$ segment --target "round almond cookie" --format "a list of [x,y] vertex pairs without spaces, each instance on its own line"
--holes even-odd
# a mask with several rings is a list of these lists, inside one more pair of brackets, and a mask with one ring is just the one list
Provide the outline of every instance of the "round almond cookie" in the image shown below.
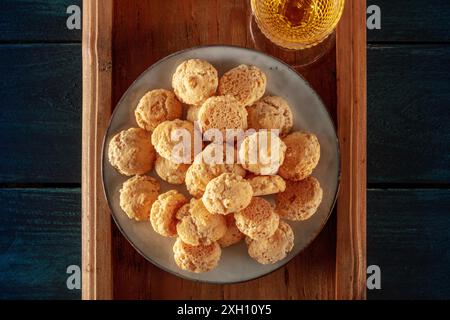
[[186,119],[189,121],[193,122],[198,121],[198,114],[201,107],[202,106],[189,106],[187,109],[186,115]]
[[187,215],[185,206],[181,208],[182,212],[176,215],[181,218],[180,221],[177,225],[177,232],[179,237],[187,244],[195,246],[202,244],[207,245],[216,241],[223,237],[227,230],[226,220],[223,216],[212,214],[205,208],[201,200],[192,199],[190,203]]
[[284,143],[278,136],[270,131],[263,130],[263,131],[256,132],[245,138],[242,142],[239,148],[239,160],[241,165],[247,170],[258,175],[275,175],[278,171],[285,158],[286,145]]
[[243,210],[235,213],[236,225],[241,232],[251,238],[257,240],[267,238],[274,234],[279,224],[279,216],[274,211],[270,203],[264,199],[259,197],[254,197],[249,205]]
[[163,236],[169,237],[173,237],[177,235],[176,226],[178,221],[176,215],[179,209],[189,201],[182,195],[182,194],[175,190],[171,190],[167,192],[158,196],[157,200],[154,202],[151,208],[150,217],[151,224],[155,232]]
[[277,175],[263,176],[250,175],[246,177],[252,187],[254,196],[262,196],[274,194],[285,191],[286,187],[286,183],[283,178]]
[[225,235],[217,241],[218,243],[222,248],[231,246],[238,243],[245,237],[236,226],[236,222],[234,216],[234,214],[230,214],[226,216],[225,216],[227,227],[227,229]]
[[258,262],[262,264],[272,264],[284,259],[294,246],[294,234],[291,227],[287,223],[280,221],[278,228],[273,235],[267,238],[258,240],[254,240],[248,237],[246,239],[249,255]]
[[151,132],[161,123],[168,120],[173,120],[182,117],[182,112],[183,110],[182,105],[178,100],[173,92],[163,89],[151,90],[143,96],[139,102],[135,111],[136,122],[141,128]]
[[214,95],[216,92],[218,84],[218,72],[209,62],[198,59],[192,59],[185,61],[178,66],[172,78],[172,86],[177,97],[184,103],[190,105],[200,105],[208,98]]
[[253,196],[253,191],[250,183],[241,176],[234,173],[224,173],[209,182],[202,197],[202,200],[207,210],[212,213],[225,215],[242,210],[250,204]]
[[221,249],[220,245],[216,242],[206,245],[192,246],[183,242],[179,237],[175,242],[173,249],[175,261],[178,267],[184,270],[197,273],[207,272],[213,269],[218,265],[221,255]]
[[303,221],[309,219],[317,210],[323,198],[323,191],[317,179],[311,176],[301,181],[287,181],[287,185],[285,191],[276,195],[276,212],[283,218],[296,221]]
[[224,140],[225,138],[226,130],[238,129],[247,130],[247,110],[236,99],[231,96],[216,96],[208,99],[204,102],[198,112],[198,120],[203,132],[204,132],[210,129],[218,129],[222,133]]
[[240,102],[241,105],[246,106],[250,106],[264,95],[267,83],[267,77],[261,70],[254,66],[245,65],[241,65],[230,70],[223,75],[219,81],[218,91],[219,95],[230,95]]
[[158,195],[160,188],[159,182],[155,179],[151,177],[138,175],[131,178],[125,182],[120,190],[120,206],[130,219],[134,219],[138,221],[148,221],[150,217],[150,210]]
[[248,126],[256,130],[265,129],[275,129],[279,130],[279,136],[282,137],[286,136],[292,129],[293,125],[293,115],[290,107],[286,100],[277,96],[267,96],[247,108],[248,114]]
[[173,162],[178,163],[190,164],[195,156],[195,152],[201,152],[201,141],[198,149],[195,145],[195,141],[202,138],[195,138],[195,132],[193,122],[176,119],[171,121],[166,121],[158,125],[151,135],[151,141],[159,155]]
[[186,172],[190,165],[188,164],[178,164],[162,157],[158,155],[155,164],[155,170],[159,177],[168,183],[176,185],[183,184],[185,180]]
[[155,150],[151,142],[151,133],[141,128],[130,128],[130,129],[122,131],[113,137],[109,143],[108,156],[110,164],[122,174],[127,176],[140,175],[149,172],[153,167],[156,156]]
[[211,143],[202,152],[197,155],[193,163],[186,172],[186,178],[185,180],[187,189],[191,195],[197,198],[201,198],[209,182],[223,173],[234,173],[243,177],[246,175],[246,171],[235,161],[236,155],[236,150],[231,146],[227,144],[217,144]]
[[305,132],[294,132],[282,139],[287,148],[284,161],[279,170],[279,175],[286,179],[296,181],[302,180],[311,175],[318,163],[320,158],[320,145],[318,139],[314,134]]

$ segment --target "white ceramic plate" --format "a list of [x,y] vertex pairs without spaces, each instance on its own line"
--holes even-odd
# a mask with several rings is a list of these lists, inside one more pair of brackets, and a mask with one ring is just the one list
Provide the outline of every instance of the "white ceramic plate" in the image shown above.
[[[111,209],[113,217],[119,228],[134,248],[148,260],[162,269],[187,279],[216,283],[230,283],[246,281],[266,275],[284,265],[310,244],[323,228],[334,206],[339,184],[340,166],[338,142],[332,120],[322,101],[306,81],[294,70],[279,60],[259,52],[243,48],[227,46],[208,46],[194,48],[175,53],[157,62],[144,72],[129,88],[116,107],[105,137],[103,152],[103,181],[105,193]],[[304,222],[287,222],[292,226],[295,236],[295,246],[287,258],[273,265],[262,265],[251,259],[248,255],[244,241],[237,245],[223,249],[219,266],[210,272],[199,274],[184,271],[178,268],[174,261],[172,248],[175,239],[163,237],[154,232],[149,222],[136,222],[129,219],[119,206],[119,190],[127,177],[120,175],[109,163],[107,158],[109,141],[117,133],[130,127],[137,127],[134,116],[134,111],[140,98],[149,90],[160,88],[171,89],[171,78],[177,66],[183,61],[192,58],[206,59],[218,69],[220,75],[233,67],[243,64],[255,65],[266,73],[268,81],[266,94],[278,95],[286,99],[291,105],[294,117],[294,130],[306,130],[317,134],[321,147],[321,159],[313,174],[319,181],[324,191],[323,200],[316,214],[310,219]],[[170,185],[159,179],[154,171],[150,174],[161,181],[161,193],[175,188],[190,197],[184,186],[176,186]]]

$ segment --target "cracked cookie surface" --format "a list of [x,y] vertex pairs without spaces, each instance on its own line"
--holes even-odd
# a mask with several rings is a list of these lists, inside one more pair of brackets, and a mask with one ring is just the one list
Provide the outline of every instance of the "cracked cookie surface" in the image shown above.
[[213,269],[218,265],[221,255],[221,249],[220,245],[216,242],[206,245],[192,246],[183,242],[179,237],[175,243],[173,247],[174,257],[175,262],[181,269],[192,272],[198,273],[205,272],[209,271]]
[[140,175],[149,172],[153,167],[156,156],[155,150],[151,142],[151,133],[141,128],[130,128],[115,135],[111,140],[109,144],[108,157],[110,164],[122,174],[127,176]]
[[262,264],[272,264],[284,259],[294,246],[294,234],[291,227],[286,222],[280,221],[278,228],[273,235],[267,238],[258,240],[254,240],[248,237],[245,239],[248,246],[248,252],[251,257]]
[[168,120],[175,120],[173,119],[181,118],[183,109],[182,110],[182,105],[173,92],[165,89],[158,89],[147,92],[140,100],[135,110],[135,116],[137,124],[143,129],[148,131],[152,131],[161,123]]
[[190,204],[182,207],[177,215],[180,221],[177,225],[177,232],[180,238],[186,243],[194,246],[202,244],[207,245],[218,240],[224,236],[227,230],[227,226],[225,218],[223,216],[210,213],[204,206],[201,200],[191,199]]
[[253,191],[249,182],[237,174],[231,173],[224,173],[209,182],[202,197],[202,200],[205,206],[211,213],[227,215],[244,209],[250,204],[253,196]]
[[275,129],[279,130],[279,136],[282,137],[287,135],[292,130],[293,124],[293,115],[290,107],[287,101],[280,97],[274,96],[268,96],[263,98],[247,108],[248,114],[248,127],[256,130],[265,129]]
[[180,100],[182,102],[189,105],[200,105],[208,98],[215,94],[218,86],[218,72],[209,62],[198,59],[191,59],[183,62],[178,66],[172,78],[172,86],[176,95]]
[[120,206],[130,219],[134,219],[138,221],[148,221],[150,218],[150,210],[153,204],[156,200],[158,196],[160,188],[159,182],[155,179],[151,177],[138,175],[131,178],[125,182],[120,190],[120,197],[119,195]]

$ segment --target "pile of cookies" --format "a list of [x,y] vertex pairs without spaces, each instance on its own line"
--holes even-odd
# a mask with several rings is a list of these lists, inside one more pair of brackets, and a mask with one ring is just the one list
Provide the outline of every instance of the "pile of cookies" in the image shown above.
[[[322,200],[322,190],[318,180],[311,176],[320,159],[320,144],[315,134],[301,131],[293,132],[293,117],[289,103],[279,96],[265,96],[267,79],[265,74],[255,66],[241,65],[228,71],[220,78],[214,66],[203,60],[193,59],[185,61],[178,66],[172,78],[173,91],[162,89],[152,90],[144,95],[136,107],[135,112],[137,127],[124,130],[113,137],[109,143],[108,154],[110,163],[118,172],[131,178],[124,183],[120,191],[120,206],[130,219],[149,222],[154,231],[165,237],[176,237],[173,251],[176,264],[182,269],[197,273],[209,271],[218,265],[223,248],[236,244],[245,238],[250,257],[262,264],[271,264],[284,259],[294,246],[294,234],[290,226],[282,220],[302,221],[310,218],[317,210]],[[210,129],[215,129],[225,135],[228,129],[240,129],[249,132],[240,143],[205,143],[203,138],[200,148],[196,147],[194,121],[204,134]],[[175,160],[173,133],[180,128],[191,134],[192,140],[190,154],[184,163]],[[277,130],[279,136],[266,135],[270,138],[269,152],[276,161],[267,163],[259,160],[250,159],[249,155],[260,147],[261,138],[265,129]],[[185,185],[192,199],[174,189],[161,194],[159,180],[147,175],[153,168],[161,179],[172,185]],[[262,196],[275,195],[275,206]],[[203,161],[206,155],[213,155],[217,162]],[[230,154],[234,161],[228,161]]]

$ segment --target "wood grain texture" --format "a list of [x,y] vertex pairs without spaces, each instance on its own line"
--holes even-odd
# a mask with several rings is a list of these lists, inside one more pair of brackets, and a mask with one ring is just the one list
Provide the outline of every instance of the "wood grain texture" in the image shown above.
[[101,156],[103,139],[111,112],[111,93],[112,59],[111,55],[112,1],[107,0],[103,1],[88,0],[84,1],[83,22],[83,112],[82,159],[82,262],[83,284],[82,295],[83,299],[112,299],[111,233],[111,218],[108,206],[104,197],[101,175]]
[[[153,63],[165,56],[176,51],[197,45],[223,43],[251,47],[252,43],[247,26],[249,10],[248,1],[213,1],[209,0],[193,1],[153,1],[151,6],[147,2],[137,1],[125,2],[117,0],[114,2],[113,73],[113,103],[117,102],[123,93],[137,76]],[[113,266],[114,298],[123,299],[251,299],[329,299],[335,297],[335,221],[333,217],[325,229],[312,245],[284,268],[266,277],[247,283],[223,286],[199,284],[181,279],[158,269],[146,261],[130,246],[117,229],[113,226]],[[322,62],[315,65],[309,70],[301,70],[326,102],[331,111],[335,109],[336,94],[335,69],[335,53],[333,49]],[[295,55],[272,49],[270,53],[295,64]]]
[[378,5],[381,10],[381,30],[368,30],[368,38],[369,42],[377,41],[416,42],[446,42],[450,41],[450,2],[447,0],[434,0],[430,1],[416,0],[367,0],[367,8],[371,5]]
[[[437,42],[450,41],[450,3],[446,0],[434,0],[426,6],[421,0],[398,0],[394,1],[384,0],[368,0],[367,7],[374,4],[381,8],[382,18],[382,30],[368,30],[368,41],[429,42]],[[3,0],[0,15],[0,41],[14,41],[18,42],[39,41],[81,41],[82,35],[81,30],[69,30],[65,27],[68,16],[65,11],[69,5],[81,5],[82,0]]]
[[72,41],[81,42],[81,30],[69,30],[66,26],[66,22],[69,16],[66,12],[68,7],[72,5],[76,5],[81,6],[81,0],[2,0],[0,14],[0,41],[13,42],[63,42]]
[[81,296],[79,290],[69,290],[66,285],[67,275],[66,270],[69,265],[80,265],[80,189],[0,189],[0,201],[1,205],[0,214],[0,299],[77,299]]
[[450,232],[450,220],[449,216],[450,208],[450,189],[404,190],[387,189],[385,190],[369,190],[368,195],[368,219],[367,223],[369,231],[368,236],[368,265],[374,264],[379,266],[381,270],[381,290],[371,290],[367,292],[370,299],[450,299],[450,293]]
[[1,106],[0,115],[0,183],[79,183],[80,179],[81,89],[81,48],[79,44],[54,45],[50,44],[34,44],[30,45],[0,45],[0,72],[3,76],[0,87]]
[[[382,26],[381,30],[368,30],[368,42],[386,41],[409,42],[450,42],[450,2],[446,0],[434,0],[426,4],[421,0],[367,0],[367,7],[374,4],[381,8]],[[83,0],[3,0],[0,15],[0,41],[12,42],[45,42],[49,41],[56,42],[62,42],[71,41],[80,42],[82,37],[82,30],[67,30],[66,21],[69,15],[65,12],[69,5],[81,5]]]
[[448,183],[450,179],[450,154],[449,150],[450,140],[450,89],[450,47],[445,45],[370,45],[368,52],[368,135],[368,174],[370,183]]
[[366,157],[366,51],[365,0],[346,1],[342,19],[337,28],[336,37],[338,45],[336,54],[337,66],[337,117],[341,156],[341,181],[339,197],[337,205],[337,237],[336,260],[336,299],[364,299],[366,295]]

